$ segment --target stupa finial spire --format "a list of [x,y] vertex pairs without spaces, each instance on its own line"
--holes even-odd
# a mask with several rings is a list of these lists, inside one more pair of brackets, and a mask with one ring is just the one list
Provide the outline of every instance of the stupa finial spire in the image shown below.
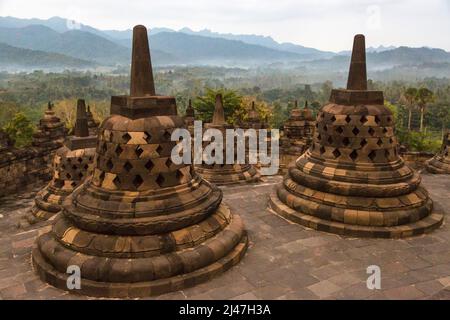
[[347,90],[367,90],[367,81],[366,60],[365,37],[361,34],[357,34],[354,38],[353,48],[352,53],[347,86]]
[[131,63],[131,73],[130,96],[136,96],[136,97],[148,95],[155,95],[155,89],[149,48],[147,30],[144,25],[138,25],[133,28],[132,56]]
[[85,102],[84,99],[78,99],[77,104],[77,114],[74,131],[74,135],[78,137],[85,137],[89,136],[88,124],[87,119]]
[[225,120],[223,104],[222,94],[218,93],[216,96],[215,103],[215,108],[213,116],[212,124],[217,125],[223,125],[225,124]]

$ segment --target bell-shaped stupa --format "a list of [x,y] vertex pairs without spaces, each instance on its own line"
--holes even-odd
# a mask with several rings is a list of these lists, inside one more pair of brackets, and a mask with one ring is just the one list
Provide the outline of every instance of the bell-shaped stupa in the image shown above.
[[38,130],[33,134],[32,141],[32,146],[37,147],[51,149],[56,149],[62,146],[67,133],[67,130],[64,124],[55,114],[52,103],[48,101],[48,107],[44,114],[43,118],[39,120]]
[[191,133],[192,135],[193,133],[194,124],[195,118],[195,113],[194,109],[192,105],[192,101],[190,98],[188,101],[188,105],[186,109],[185,115],[183,119],[185,125]]
[[450,131],[447,131],[444,135],[442,145],[438,153],[432,158],[426,162],[426,167],[427,171],[431,173],[442,174],[450,174]]
[[263,121],[259,115],[258,111],[256,109],[255,103],[253,100],[252,103],[250,110],[248,111],[248,115],[247,119],[244,124],[243,127],[247,129],[250,128],[257,130],[259,129],[263,129],[267,128],[267,124]]
[[[255,182],[259,181],[260,177],[260,173],[248,160],[248,154],[246,151],[246,161],[242,164],[237,163],[231,164],[226,164],[226,147],[227,143],[226,136],[226,129],[233,129],[233,126],[226,123],[225,119],[222,96],[221,94],[216,94],[215,107],[212,122],[204,125],[205,129],[211,128],[220,130],[222,132],[223,140],[223,163],[217,163],[207,164],[204,160],[201,165],[196,165],[196,171],[206,180],[217,185],[224,185]],[[234,139],[234,152],[233,159],[236,159],[237,149],[236,143],[237,139]],[[209,142],[203,142],[204,149],[209,143]]]
[[432,213],[433,204],[426,190],[420,185],[421,179],[419,174],[407,167],[397,153],[398,142],[394,132],[394,119],[390,110],[384,106],[383,91],[367,91],[365,48],[365,40],[363,35],[356,35],[354,41],[347,89],[333,90],[329,102],[320,111],[317,117],[317,128],[312,146],[299,158],[270,198],[270,205],[276,213],[292,221],[317,230],[351,236],[395,238],[411,236],[426,233],[438,227],[443,222],[443,215],[439,213]]
[[231,213],[228,207],[222,203],[222,192],[197,175],[191,164],[176,164],[171,161],[171,152],[178,142],[170,140],[173,130],[184,126],[183,120],[177,113],[175,98],[155,95],[147,32],[145,26],[136,26],[133,30],[133,36],[130,96],[113,96],[111,100],[111,115],[102,122],[99,131],[93,177],[87,180],[66,199],[63,210],[55,219],[52,231],[39,237],[32,255],[35,268],[42,280],[67,291],[67,266],[79,266],[81,273],[81,288],[75,292],[93,296],[120,297],[143,297],[182,289],[208,280],[238,263],[245,252],[247,245],[247,238],[241,218]]
[[89,135],[85,105],[83,100],[78,100],[77,105],[77,116],[74,131],[74,135],[67,138],[63,146],[57,150],[53,160],[53,170],[52,179],[45,188],[38,192],[35,199],[35,203],[31,210],[31,214],[27,216],[27,220],[31,224],[48,219],[61,210],[63,201],[72,193],[74,189],[80,185],[86,178],[92,174],[92,166],[95,154],[96,136]]

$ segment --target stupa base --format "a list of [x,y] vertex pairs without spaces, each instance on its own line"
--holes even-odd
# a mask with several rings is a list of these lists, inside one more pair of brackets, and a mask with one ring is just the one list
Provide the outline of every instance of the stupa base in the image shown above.
[[259,182],[261,178],[260,172],[253,166],[250,170],[239,173],[231,173],[227,172],[221,173],[213,170],[201,168],[202,167],[196,167],[196,172],[204,179],[213,184],[220,186],[240,184],[253,183]]
[[[79,252],[75,250],[75,245],[67,247],[61,243],[71,237],[74,230],[74,226],[68,229],[63,240],[56,238],[52,232],[44,234],[38,238],[37,244],[32,253],[32,261],[34,269],[42,280],[60,289],[73,293],[97,297],[120,298],[134,298],[158,295],[191,287],[206,281],[224,272],[239,262],[245,254],[248,244],[248,238],[240,216],[233,215],[228,225],[217,234],[206,240],[198,242],[192,238],[196,245],[175,251],[168,250],[167,243],[160,254],[145,256],[127,257],[140,245],[144,245],[151,251],[156,243],[135,235],[131,241],[136,244],[129,248],[122,241],[118,242],[101,256],[95,255],[90,251]],[[78,265],[81,269],[81,289],[68,290],[67,281],[71,274],[65,272],[70,265]],[[197,236],[204,237],[198,234],[214,221],[210,220],[176,231],[183,239],[195,236],[192,232],[196,230]],[[227,207],[222,204],[217,214],[222,215],[224,211],[229,212]],[[125,250],[122,255],[111,256],[113,250]],[[64,217],[56,217],[55,225]],[[172,237],[174,233],[161,236]],[[98,240],[96,248],[102,244]],[[222,228],[216,224],[213,228]]]
[[316,230],[350,237],[373,238],[404,238],[428,233],[439,227],[443,222],[443,214],[439,213],[433,213],[421,220],[413,223],[398,226],[386,227],[356,225],[352,225],[334,221],[319,218],[294,210],[279,200],[275,191],[270,194],[269,204],[273,211],[280,216],[290,221]]
[[426,162],[426,165],[425,165],[428,172],[434,174],[450,174],[450,165],[440,162],[434,158]]

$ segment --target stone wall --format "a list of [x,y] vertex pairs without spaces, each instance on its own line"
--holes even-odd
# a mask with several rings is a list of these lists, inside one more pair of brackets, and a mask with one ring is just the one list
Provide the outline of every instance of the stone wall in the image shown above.
[[51,165],[56,149],[31,147],[19,149],[14,148],[7,150],[5,150],[0,153],[0,197],[6,195],[10,194],[27,185],[35,183],[42,183],[50,179],[52,170]]

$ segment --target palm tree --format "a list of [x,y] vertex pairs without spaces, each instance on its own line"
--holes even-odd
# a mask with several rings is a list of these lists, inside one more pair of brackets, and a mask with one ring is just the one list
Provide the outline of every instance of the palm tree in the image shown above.
[[424,127],[423,126],[425,109],[426,109],[428,103],[434,101],[434,95],[432,91],[426,88],[422,87],[417,92],[417,102],[421,113],[420,120],[420,132],[423,132]]
[[408,111],[408,129],[410,132],[411,128],[412,112],[415,107],[415,104],[417,100],[417,97],[418,89],[413,87],[410,87],[404,92],[403,97],[406,102],[406,104]]

